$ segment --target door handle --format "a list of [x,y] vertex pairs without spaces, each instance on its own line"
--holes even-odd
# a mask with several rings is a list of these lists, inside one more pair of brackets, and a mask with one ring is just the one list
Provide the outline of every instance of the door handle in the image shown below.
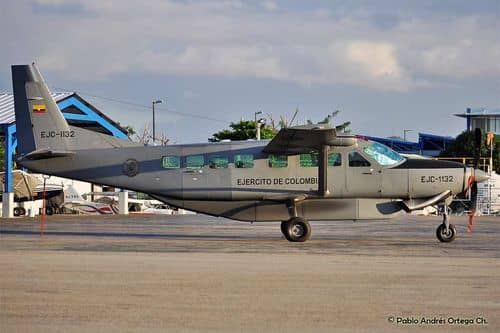
[[373,171],[375,170],[371,169],[370,168],[369,172],[362,172],[362,174],[367,175],[373,175]]

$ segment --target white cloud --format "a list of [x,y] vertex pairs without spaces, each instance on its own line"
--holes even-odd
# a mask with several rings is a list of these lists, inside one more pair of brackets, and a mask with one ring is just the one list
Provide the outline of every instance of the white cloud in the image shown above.
[[263,2],[262,3],[262,7],[268,11],[275,11],[279,9],[279,7],[277,3],[273,1],[265,1]]
[[[21,1],[7,8],[7,14],[0,24],[3,31],[11,31],[11,43],[16,45],[0,55],[1,63],[19,63],[19,54],[23,55],[22,61],[38,60],[41,68],[84,80],[104,79],[116,73],[149,71],[162,74],[207,75],[230,77],[249,77],[290,81],[306,85],[344,83],[384,90],[403,91],[430,84],[437,77],[443,80],[452,80],[458,78],[475,78],[485,75],[500,78],[500,36],[500,23],[492,16],[466,16],[443,19],[439,16],[402,20],[389,28],[381,28],[363,16],[336,16],[328,10],[321,9],[288,11],[277,11],[278,6],[273,0],[260,3],[267,11],[257,11],[243,2],[226,0],[201,2],[152,0],[146,5],[134,0],[110,1],[93,0],[81,1],[37,0],[37,6],[75,5],[72,10],[84,9],[85,14],[68,16],[30,11],[30,3]],[[26,17],[21,25],[16,17],[15,12],[23,12]]]

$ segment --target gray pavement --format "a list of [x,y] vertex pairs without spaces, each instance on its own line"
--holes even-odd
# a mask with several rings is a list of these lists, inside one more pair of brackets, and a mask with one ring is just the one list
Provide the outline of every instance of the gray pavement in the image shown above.
[[44,250],[92,251],[105,252],[113,251],[156,252],[212,252],[243,253],[307,253],[408,256],[432,256],[483,257],[500,258],[500,217],[476,217],[474,224],[474,233],[466,233],[466,216],[452,217],[452,223],[456,225],[458,236],[454,242],[447,244],[440,243],[435,236],[435,229],[441,222],[441,218],[404,215],[392,220],[384,221],[345,221],[311,222],[313,230],[312,239],[305,243],[288,243],[282,236],[277,222],[251,224],[202,215],[156,216],[131,215],[127,216],[52,216],[47,218],[43,240],[38,244],[40,229],[38,218],[30,219],[0,220],[0,233],[3,237],[2,249],[40,249],[39,244],[44,244]]
[[0,220],[0,332],[203,332],[207,331],[220,332],[403,332],[408,331],[471,332],[500,332],[500,219],[496,217],[477,217],[472,235],[465,232],[466,217],[451,217],[458,230],[458,238],[451,244],[439,243],[434,234],[440,218],[404,216],[388,221],[360,221],[312,222],[313,235],[309,243],[288,243],[280,234],[278,223],[245,223],[200,215],[181,216],[116,216],[96,217],[52,216],[47,219],[44,237],[39,237],[39,219]]

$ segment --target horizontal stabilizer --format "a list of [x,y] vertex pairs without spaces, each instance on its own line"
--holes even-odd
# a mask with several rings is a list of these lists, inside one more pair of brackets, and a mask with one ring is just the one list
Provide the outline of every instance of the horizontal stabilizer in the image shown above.
[[31,152],[23,156],[23,159],[34,160],[48,159],[51,158],[62,157],[71,156],[75,154],[73,151],[51,150],[45,149],[40,149]]

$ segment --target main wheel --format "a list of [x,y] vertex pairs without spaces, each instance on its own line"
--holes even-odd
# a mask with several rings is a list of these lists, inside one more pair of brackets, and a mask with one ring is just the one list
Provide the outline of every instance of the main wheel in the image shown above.
[[311,227],[307,220],[298,216],[287,221],[282,222],[281,228],[284,235],[287,240],[293,242],[304,242],[310,238],[311,234]]
[[286,231],[289,226],[288,225],[288,224],[290,220],[286,220],[288,221],[282,221],[281,224],[281,231],[282,233],[288,241],[287,231]]
[[21,215],[20,213],[20,209],[19,207],[15,207],[13,210],[13,214],[16,218],[17,217]]
[[450,223],[448,230],[446,230],[446,226],[444,224],[440,224],[442,225],[439,225],[436,231],[436,235],[439,241],[444,242],[450,242],[454,240],[456,236],[456,229],[454,225]]

